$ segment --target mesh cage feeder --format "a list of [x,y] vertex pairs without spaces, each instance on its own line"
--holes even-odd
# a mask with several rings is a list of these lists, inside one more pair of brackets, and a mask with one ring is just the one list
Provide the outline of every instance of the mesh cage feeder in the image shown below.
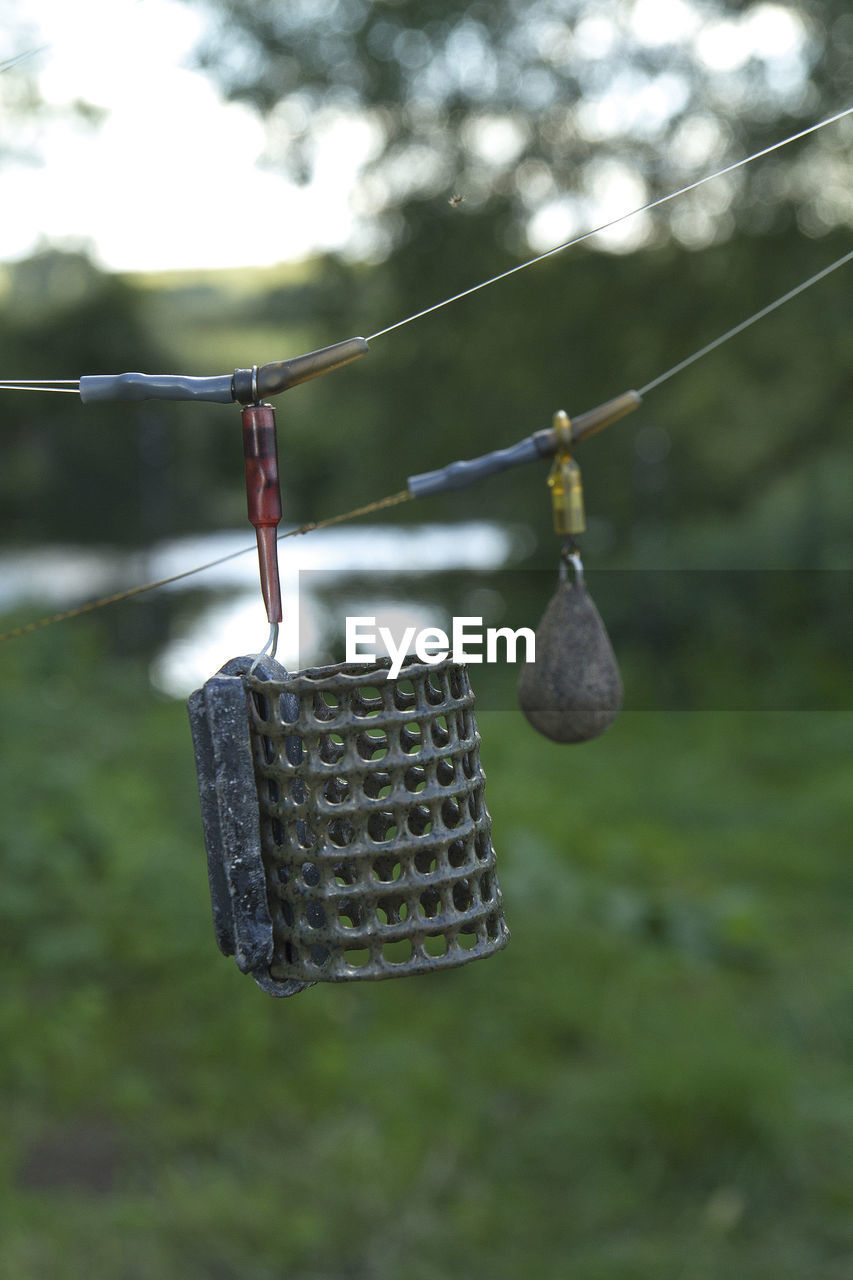
[[308,669],[293,676],[270,658],[234,658],[189,698],[189,711],[194,741],[216,937],[219,947],[272,996],[291,996],[312,983],[386,979],[459,966],[503,949],[509,940],[498,883],[471,690],[466,668],[449,660],[427,665],[410,656],[395,679],[389,674],[390,660]]

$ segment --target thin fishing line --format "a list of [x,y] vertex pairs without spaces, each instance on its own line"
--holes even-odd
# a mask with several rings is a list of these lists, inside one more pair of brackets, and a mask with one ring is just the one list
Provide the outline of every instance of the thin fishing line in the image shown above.
[[528,268],[623,222],[641,213],[654,209],[715,179],[725,175],[844,118],[853,112],[853,105],[829,117],[751,155],[724,167],[676,190],[620,215],[545,252],[460,292],[374,333],[366,340],[369,342]]
[[25,51],[0,62],[0,73],[7,71],[26,59],[33,57],[49,48],[49,45],[45,44],[34,49]]
[[[809,135],[852,114],[853,105],[788,137],[682,187],[618,216],[547,251],[413,314],[370,335],[366,340],[370,342],[492,285],[589,239],[639,214],[656,208],[694,190],[715,179],[730,173]],[[79,386],[79,379],[0,380],[0,390],[20,390],[67,391],[63,383],[75,384],[71,389],[73,394]]]
[[729,340],[777,309],[853,259],[853,251],[851,251],[741,322],[678,363],[639,389],[638,395],[644,396]]
[[[0,643],[40,630],[52,625],[79,617],[116,603],[127,600],[216,567],[256,550],[256,544],[251,544],[241,549],[195,567],[158,580],[133,587],[44,618],[22,625],[0,635]],[[331,526],[396,505],[413,498],[407,489],[319,522],[310,522],[278,535],[278,541]]]
[[[255,550],[254,544],[174,575],[134,587],[54,615],[20,626],[0,635],[0,642],[18,637],[140,595],[200,573]],[[837,260],[721,335],[643,386],[638,393],[643,396],[806,290],[853,259],[853,250]],[[342,523],[411,500],[413,496],[407,489],[349,511],[317,522],[311,522],[280,534],[278,541]]]
[[63,396],[79,396],[79,387],[30,387],[23,383],[0,383],[0,392],[55,392]]

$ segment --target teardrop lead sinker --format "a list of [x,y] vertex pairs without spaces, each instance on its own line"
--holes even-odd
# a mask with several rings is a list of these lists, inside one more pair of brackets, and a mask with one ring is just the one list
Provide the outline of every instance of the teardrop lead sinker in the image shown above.
[[561,743],[583,742],[599,736],[611,725],[621,709],[623,689],[617,662],[603,622],[583,583],[567,580],[560,583],[536,631],[535,662],[525,665],[518,686],[519,705],[532,727],[549,739]]

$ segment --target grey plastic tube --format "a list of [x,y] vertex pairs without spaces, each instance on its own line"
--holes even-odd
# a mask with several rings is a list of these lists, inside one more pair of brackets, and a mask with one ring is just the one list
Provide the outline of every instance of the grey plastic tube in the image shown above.
[[116,401],[143,401],[153,399],[163,399],[173,401],[193,400],[229,404],[233,403],[232,388],[233,374],[208,377],[195,377],[183,375],[160,375],[129,372],[115,375],[83,375],[78,382],[81,400],[85,403]]
[[[407,481],[408,491],[414,499],[462,488],[504,470],[529,461],[552,458],[556,453],[558,445],[557,430],[553,427],[541,430],[513,445],[470,460],[456,461],[438,470],[409,477]],[[571,441],[581,440],[617,420],[639,406],[643,400],[637,391],[631,390],[571,420]]]
[[406,486],[413,498],[420,498],[464,487],[504,470],[543,457],[534,436],[530,436],[512,446],[469,460],[456,461],[441,469],[409,477]]

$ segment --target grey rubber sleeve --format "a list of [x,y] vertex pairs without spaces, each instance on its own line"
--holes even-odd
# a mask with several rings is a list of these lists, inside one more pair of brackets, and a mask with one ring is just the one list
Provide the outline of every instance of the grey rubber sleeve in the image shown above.
[[195,377],[183,375],[157,375],[130,372],[114,375],[83,375],[79,381],[79,391],[81,399],[84,403],[115,401],[141,401],[153,399],[176,401],[192,400],[229,404],[233,402],[231,374],[208,377]]
[[406,484],[410,493],[415,499],[461,488],[516,465],[539,459],[543,456],[533,437],[528,437],[515,445],[495,451],[474,459],[454,462],[441,469],[409,477]]

